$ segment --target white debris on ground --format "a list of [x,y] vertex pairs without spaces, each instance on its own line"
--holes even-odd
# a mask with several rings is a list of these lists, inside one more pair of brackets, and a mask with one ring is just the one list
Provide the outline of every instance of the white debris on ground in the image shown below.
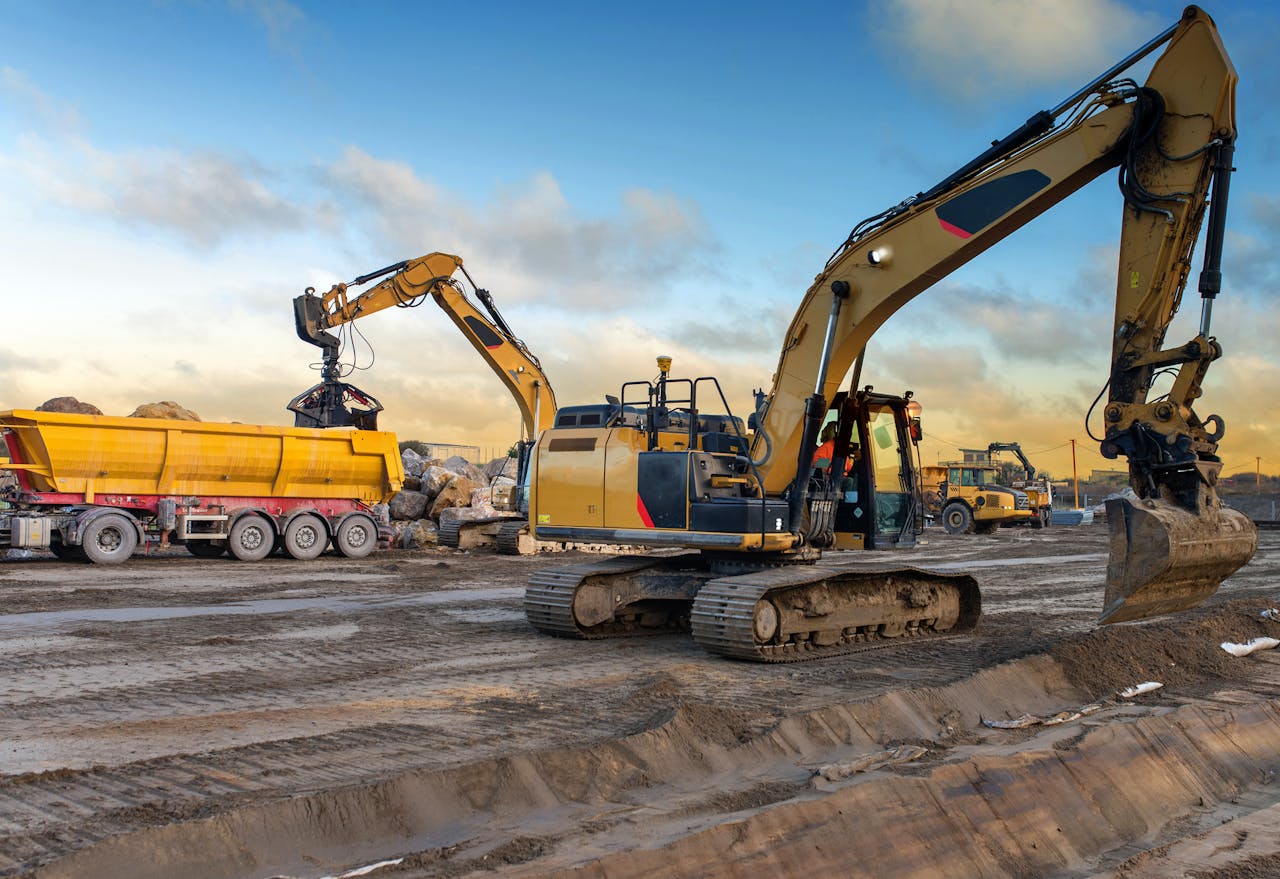
[[928,752],[926,748],[913,745],[904,745],[899,747],[861,756],[854,759],[820,766],[813,769],[813,781],[819,778],[829,781],[838,781],[858,773],[871,771],[885,766],[899,764],[916,760]]
[[988,728],[1001,729],[1019,729],[1037,725],[1052,726],[1072,721],[1105,708],[1107,703],[1092,703],[1073,710],[1065,710],[1048,717],[1042,717],[1026,714],[1011,720],[993,720],[981,719],[982,724]]
[[1235,657],[1243,657],[1260,650],[1273,649],[1280,645],[1280,640],[1269,637],[1258,637],[1244,643],[1222,642],[1219,647]]
[[391,526],[396,534],[395,545],[407,549],[431,547],[437,545],[439,525],[492,518],[501,515],[498,505],[514,496],[518,464],[514,457],[495,458],[482,468],[457,455],[446,459],[426,458],[407,446],[401,454],[406,476],[403,489],[388,504]]
[[1280,608],[1270,608],[1260,611],[1259,618],[1263,620],[1280,621]]
[[1141,683],[1118,692],[1117,695],[1121,698],[1129,698],[1151,692],[1158,689],[1162,688],[1163,684],[1159,682],[1150,681]]

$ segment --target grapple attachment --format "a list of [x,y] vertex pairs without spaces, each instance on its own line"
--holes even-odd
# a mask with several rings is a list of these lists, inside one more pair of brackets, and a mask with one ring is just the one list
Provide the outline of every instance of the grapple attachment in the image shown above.
[[1214,506],[1197,513],[1165,500],[1108,499],[1107,514],[1110,531],[1110,551],[1101,624],[1128,621],[1189,609],[1215,593],[1223,580],[1251,559],[1257,548],[1257,528],[1241,512]]

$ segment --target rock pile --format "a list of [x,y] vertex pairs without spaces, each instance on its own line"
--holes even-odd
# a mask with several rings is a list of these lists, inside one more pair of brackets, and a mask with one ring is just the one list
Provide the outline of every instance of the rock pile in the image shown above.
[[[138,406],[128,417],[155,418],[201,422],[201,418],[197,413],[173,401],[160,401],[153,403],[145,403]],[[48,400],[36,407],[35,411],[104,416],[103,411],[91,403],[83,402],[72,396],[60,396]]]
[[153,403],[140,404],[128,417],[149,418],[157,418],[198,422],[202,420],[198,414],[191,410],[186,408],[175,402],[166,400]]
[[393,496],[388,505],[392,527],[396,535],[395,544],[403,548],[424,548],[436,545],[439,525],[495,517],[501,515],[494,505],[495,494],[502,495],[512,493],[516,484],[517,461],[513,458],[497,458],[480,468],[460,456],[443,459],[426,458],[407,447],[401,452],[406,476],[403,490]]
[[62,396],[50,399],[36,407],[35,411],[76,414],[97,415],[104,415],[100,409],[92,404],[80,401],[76,398],[71,396]]

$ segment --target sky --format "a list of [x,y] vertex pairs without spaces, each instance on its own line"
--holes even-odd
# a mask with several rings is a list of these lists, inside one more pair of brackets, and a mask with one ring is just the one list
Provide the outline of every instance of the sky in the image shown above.
[[[769,387],[784,332],[814,275],[856,222],[930,186],[1040,109],[1049,108],[1177,20],[1183,4],[1158,0],[887,0],[876,2],[358,4],[280,0],[164,0],[114,4],[53,1],[0,4],[0,244],[7,332],[0,350],[0,409],[25,408],[68,394],[122,416],[144,401],[176,400],[209,420],[291,424],[286,402],[317,381],[318,351],[295,337],[290,300],[309,285],[320,290],[400,260],[438,251],[457,254],[544,366],[562,405],[597,402],[627,381],[653,378],[657,354],[673,356],[673,375],[719,377],[737,414],[747,415],[753,387]],[[1080,472],[1109,467],[1084,429],[1086,412],[1107,377],[1121,202],[1110,172],[913,300],[872,340],[861,380],[889,393],[912,389],[924,407],[924,464],[996,441],[1018,441],[1042,470],[1070,477],[1073,437]],[[1221,294],[1212,327],[1227,354],[1211,367],[1197,413],[1223,416],[1226,474],[1280,473],[1280,310],[1274,308],[1280,232],[1280,116],[1264,111],[1280,93],[1274,50],[1280,10],[1267,0],[1242,0],[1210,8],[1239,74],[1237,146]],[[363,318],[348,379],[384,402],[380,425],[404,438],[505,449],[520,433],[517,406],[445,316],[429,304]],[[1201,304],[1190,289],[1167,343],[1193,338]]]

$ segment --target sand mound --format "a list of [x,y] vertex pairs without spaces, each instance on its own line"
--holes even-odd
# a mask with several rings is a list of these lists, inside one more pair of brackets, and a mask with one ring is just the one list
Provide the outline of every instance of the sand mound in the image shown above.
[[1242,599],[1220,606],[1140,623],[1103,627],[1055,646],[1051,653],[1062,666],[1069,681],[1096,697],[1104,697],[1119,689],[1141,681],[1154,680],[1169,685],[1186,686],[1225,680],[1248,673],[1247,666],[1218,647],[1222,641],[1245,642],[1258,636],[1280,637],[1280,623],[1259,618],[1260,611],[1270,606],[1268,602],[1256,599]]

